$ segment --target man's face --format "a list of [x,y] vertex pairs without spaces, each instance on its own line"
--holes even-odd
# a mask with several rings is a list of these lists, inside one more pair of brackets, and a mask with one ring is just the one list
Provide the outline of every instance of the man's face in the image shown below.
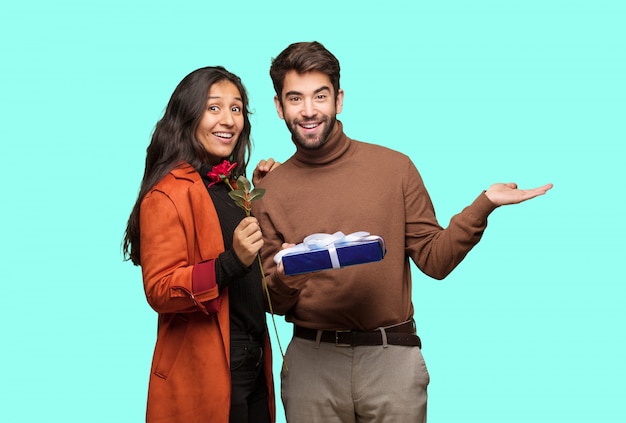
[[307,149],[316,149],[325,144],[336,120],[336,115],[341,112],[343,100],[343,90],[339,90],[335,99],[330,79],[326,74],[316,71],[300,74],[293,70],[288,72],[285,77],[281,98],[275,97],[275,103],[279,117],[284,120],[296,143],[301,147]]

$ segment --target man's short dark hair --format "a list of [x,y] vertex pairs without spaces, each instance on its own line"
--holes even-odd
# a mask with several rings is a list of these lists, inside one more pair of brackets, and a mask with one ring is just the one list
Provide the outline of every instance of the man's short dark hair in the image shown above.
[[333,86],[335,97],[339,91],[340,85],[340,64],[336,57],[319,42],[314,41],[312,42],[300,42],[291,44],[276,57],[272,61],[270,72],[276,94],[282,105],[282,91],[284,84],[285,76],[289,71],[294,70],[300,74],[315,71],[322,72],[328,76]]

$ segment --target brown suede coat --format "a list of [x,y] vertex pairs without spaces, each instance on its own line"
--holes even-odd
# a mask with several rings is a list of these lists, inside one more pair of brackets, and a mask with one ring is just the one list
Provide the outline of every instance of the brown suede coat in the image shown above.
[[[192,292],[192,272],[194,264],[217,257],[224,250],[222,235],[216,211],[199,174],[191,166],[185,165],[170,172],[143,198],[140,212],[141,246],[141,261],[145,293],[150,306],[159,313],[157,338],[150,377],[146,420],[150,423],[167,422],[203,423],[210,422],[228,422],[231,389],[230,382],[230,344],[228,294],[226,289],[219,293],[217,287],[205,292]],[[270,342],[266,336],[264,369],[268,387],[270,412],[275,422],[275,409]]]

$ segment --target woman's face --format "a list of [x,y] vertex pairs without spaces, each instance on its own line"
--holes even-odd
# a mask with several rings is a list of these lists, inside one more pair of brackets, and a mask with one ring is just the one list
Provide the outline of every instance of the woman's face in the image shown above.
[[241,95],[237,87],[231,81],[223,80],[212,85],[209,90],[206,108],[195,133],[196,137],[213,160],[214,164],[230,156],[236,145],[244,125],[243,104]]

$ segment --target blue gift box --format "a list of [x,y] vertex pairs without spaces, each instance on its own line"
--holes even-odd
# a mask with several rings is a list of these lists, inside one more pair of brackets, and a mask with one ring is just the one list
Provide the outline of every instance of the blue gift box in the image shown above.
[[346,236],[339,232],[332,235],[322,234],[315,234],[306,238],[304,243],[283,251],[277,261],[282,261],[286,275],[292,275],[330,269],[341,268],[348,266],[373,262],[382,260],[386,252],[383,239],[377,236],[371,236],[367,233],[357,233]]

